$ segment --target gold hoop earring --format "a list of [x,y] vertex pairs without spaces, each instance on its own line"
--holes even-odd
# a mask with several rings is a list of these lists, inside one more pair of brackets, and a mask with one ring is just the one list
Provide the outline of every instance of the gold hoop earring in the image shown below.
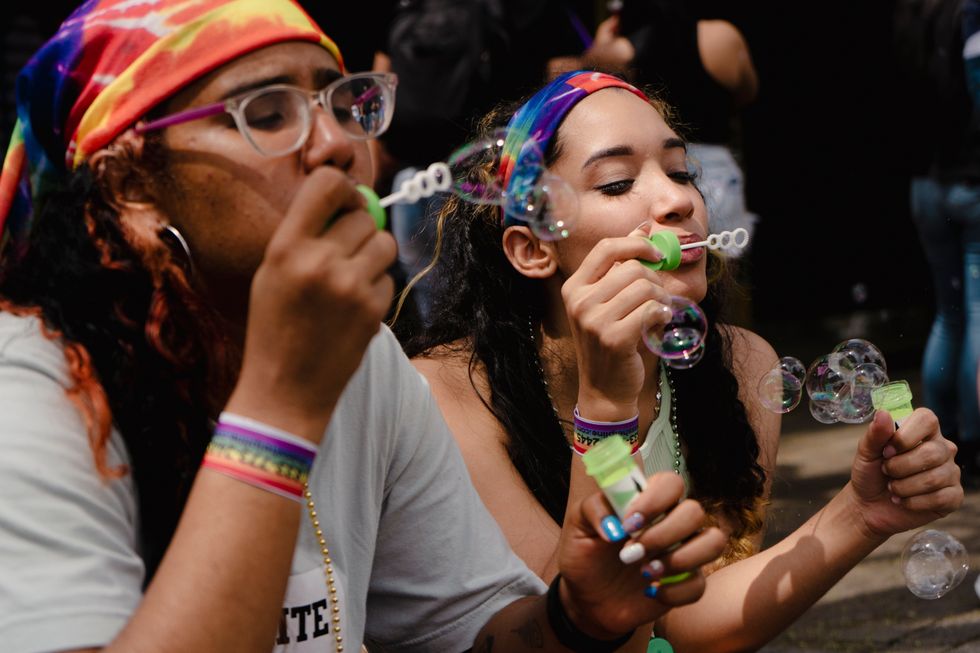
[[[186,240],[178,229],[170,224],[166,224],[161,229],[159,233],[161,240],[168,240],[164,237],[169,235],[169,240],[174,241],[182,254],[186,262],[186,267],[188,272],[192,273],[194,269],[193,260],[189,246]],[[173,250],[173,246],[169,247]]]

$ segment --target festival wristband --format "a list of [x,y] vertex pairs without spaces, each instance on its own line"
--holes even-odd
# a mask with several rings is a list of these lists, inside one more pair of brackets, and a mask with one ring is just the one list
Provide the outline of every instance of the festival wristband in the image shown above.
[[563,646],[576,653],[610,653],[618,649],[631,639],[634,630],[615,640],[600,640],[583,633],[569,618],[562,605],[559,593],[560,575],[556,575],[547,592],[546,599],[546,612],[549,623],[557,639]]
[[592,447],[611,435],[620,435],[630,446],[634,454],[639,449],[639,414],[627,420],[612,422],[605,422],[586,420],[580,416],[577,405],[574,410],[574,430],[572,450],[582,456]]
[[202,462],[202,466],[262,489],[269,491],[302,503],[306,484],[317,450],[316,446],[308,441],[289,433],[254,420],[223,411]]

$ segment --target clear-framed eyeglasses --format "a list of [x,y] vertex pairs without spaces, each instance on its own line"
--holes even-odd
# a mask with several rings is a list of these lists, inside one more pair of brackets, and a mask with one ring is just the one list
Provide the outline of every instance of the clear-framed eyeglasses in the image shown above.
[[390,125],[394,110],[397,75],[389,73],[359,73],[338,78],[321,90],[313,92],[292,85],[276,84],[253,90],[220,102],[180,112],[135,126],[138,134],[224,113],[230,114],[243,137],[261,154],[268,157],[284,156],[300,149],[306,142],[312,132],[314,104],[318,104],[331,114],[345,132],[353,139],[364,140],[380,136]]

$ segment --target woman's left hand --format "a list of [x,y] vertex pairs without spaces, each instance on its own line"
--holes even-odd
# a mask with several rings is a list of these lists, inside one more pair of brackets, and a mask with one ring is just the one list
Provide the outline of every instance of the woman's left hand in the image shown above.
[[[606,498],[597,492],[568,510],[560,542],[559,567],[562,578],[560,592],[565,610],[580,629],[596,638],[611,640],[640,626],[655,621],[672,607],[691,603],[699,599],[704,592],[705,582],[701,567],[715,560],[723,551],[727,539],[722,531],[714,527],[702,529],[705,516],[702,506],[692,499],[681,500],[684,488],[683,481],[674,473],[660,473],[648,479],[647,486],[630,504],[628,512],[642,515],[644,524],[651,524],[643,530],[639,521],[633,523],[632,537],[621,532],[619,541],[611,542],[603,522],[614,514]],[[619,556],[623,547],[641,547],[634,562],[624,563]],[[689,572],[691,576],[677,582],[658,585],[658,579]]]
[[894,423],[887,411],[878,411],[860,443],[852,468],[850,485],[859,511],[869,535],[876,537],[888,537],[894,534],[919,527],[951,513],[960,507],[964,494],[960,481],[960,471],[954,460],[956,446],[941,435],[938,420],[933,412],[920,407],[895,430]]

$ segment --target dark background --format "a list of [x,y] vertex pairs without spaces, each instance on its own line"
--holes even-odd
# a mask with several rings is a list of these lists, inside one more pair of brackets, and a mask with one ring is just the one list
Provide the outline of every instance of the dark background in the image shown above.
[[[892,2],[881,0],[831,0],[819,3],[751,1],[716,3],[715,13],[734,22],[746,35],[760,79],[759,99],[743,112],[743,155],[749,206],[761,218],[748,260],[749,301],[744,320],[772,342],[780,355],[795,355],[806,361],[829,350],[842,337],[864,336],[879,344],[892,364],[917,365],[932,313],[931,282],[908,210],[909,172],[919,163],[913,142],[928,134],[929,127],[917,116],[916,99],[904,91],[892,44]],[[342,2],[306,0],[305,5],[341,47],[351,71],[370,67],[372,54],[384,41],[384,23],[393,4],[387,1]],[[4,149],[12,118],[10,103],[14,70],[43,37],[52,32],[74,3],[48,0],[9,12],[0,31],[0,44],[4,49],[0,143]],[[576,4],[585,22],[595,22],[604,3],[585,0]],[[556,28],[567,29],[567,18],[558,14],[551,19]]]

